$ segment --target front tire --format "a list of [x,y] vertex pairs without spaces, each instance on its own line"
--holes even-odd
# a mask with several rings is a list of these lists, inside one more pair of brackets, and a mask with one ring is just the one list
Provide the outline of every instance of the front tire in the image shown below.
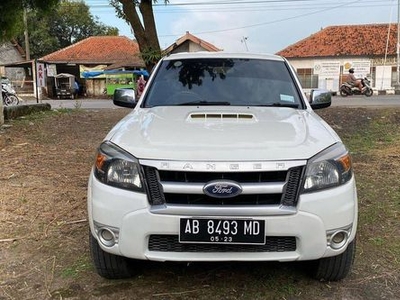
[[12,94],[8,94],[3,92],[2,93],[3,102],[4,106],[18,105],[19,101],[18,97]]
[[369,88],[365,91],[365,96],[367,97],[371,97],[373,94],[373,90]]
[[316,279],[326,281],[337,281],[343,279],[347,276],[351,269],[355,258],[356,246],[356,240],[354,239],[348,246],[346,250],[340,255],[331,257],[323,258],[319,260],[312,262],[312,276]]
[[89,230],[89,246],[92,260],[94,264],[96,270],[99,275],[105,278],[110,279],[118,279],[129,278],[134,275],[132,262],[130,259],[120,256],[111,254],[106,252],[102,250],[97,241]]
[[344,89],[346,88],[341,88],[340,91],[340,95],[343,97],[347,97],[348,96],[348,92]]
[[7,105],[17,105],[19,104],[19,100],[17,96],[10,94],[9,94],[6,99]]

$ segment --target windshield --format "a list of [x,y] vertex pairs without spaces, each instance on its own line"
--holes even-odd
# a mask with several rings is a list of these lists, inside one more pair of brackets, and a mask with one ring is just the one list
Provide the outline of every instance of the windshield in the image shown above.
[[151,85],[144,101],[143,107],[186,105],[222,105],[245,106],[284,106],[298,108],[302,108],[300,97],[286,64],[281,61],[254,59],[231,59],[220,58],[216,59],[197,59],[167,60],[162,63]]

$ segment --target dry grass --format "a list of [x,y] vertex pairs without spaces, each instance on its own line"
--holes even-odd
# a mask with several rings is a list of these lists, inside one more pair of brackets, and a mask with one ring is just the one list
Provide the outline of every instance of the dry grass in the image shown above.
[[86,187],[95,149],[101,140],[114,124],[129,111],[124,109],[91,111],[74,110],[48,113],[13,121],[0,130],[0,151],[2,158],[0,165],[0,299],[220,299],[396,299],[400,293],[399,280],[400,262],[399,203],[400,121],[400,110],[332,108],[317,112],[332,125],[347,143],[352,153],[357,178],[360,204],[360,219],[357,258],[352,274],[344,281],[337,283],[320,283],[309,279],[299,264],[260,263],[226,263],[166,264],[146,263],[137,277],[128,280],[108,281],[101,278],[94,272],[89,258],[87,236],[88,230],[86,220]]

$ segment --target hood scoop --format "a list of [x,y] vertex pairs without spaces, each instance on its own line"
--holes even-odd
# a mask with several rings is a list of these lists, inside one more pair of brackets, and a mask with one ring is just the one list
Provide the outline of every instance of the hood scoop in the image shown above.
[[247,113],[222,113],[209,112],[205,113],[193,113],[189,115],[189,121],[230,121],[234,122],[241,121],[250,121],[255,122],[256,120],[255,116],[253,114]]

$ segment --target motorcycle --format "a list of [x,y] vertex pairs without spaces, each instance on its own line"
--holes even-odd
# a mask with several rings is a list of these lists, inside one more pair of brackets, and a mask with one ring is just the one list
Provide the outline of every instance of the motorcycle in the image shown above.
[[353,95],[364,95],[367,97],[369,97],[373,95],[373,91],[370,85],[370,81],[365,77],[366,78],[362,79],[363,91],[361,92],[358,87],[354,86],[352,83],[346,82],[341,85],[340,90],[340,96],[345,97]]
[[19,103],[19,99],[17,96],[15,91],[11,85],[6,83],[2,82],[2,94],[3,102],[4,106],[18,105]]

